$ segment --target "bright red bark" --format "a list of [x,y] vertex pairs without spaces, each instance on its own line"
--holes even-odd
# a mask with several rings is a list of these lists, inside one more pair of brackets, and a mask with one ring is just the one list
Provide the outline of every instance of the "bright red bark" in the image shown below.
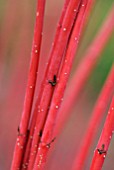
[[20,130],[19,134],[20,133],[17,138],[16,147],[15,145],[14,155],[12,163],[12,165],[11,169],[14,170],[20,168],[22,160],[26,142],[27,136],[28,127],[31,113],[32,105],[33,101],[34,93],[36,82],[37,74],[39,59],[40,51],[42,36],[43,23],[44,15],[45,0],[38,0],[37,10],[36,15],[36,22],[34,30],[34,35],[32,49],[30,67],[28,79],[27,86],[24,103],[23,111],[21,120],[19,130]]
[[74,161],[73,170],[79,170],[83,169],[85,161],[87,157],[89,150],[96,135],[96,132],[104,115],[105,112],[111,97],[114,91],[114,66],[113,66],[106,81],[97,101],[94,108],[89,122],[88,127],[83,138],[80,146],[78,147],[80,148],[78,152],[77,154],[76,152],[76,160]]
[[37,116],[36,124],[34,127],[35,129],[33,139],[30,156],[29,162],[28,169],[32,169],[36,155],[38,143],[39,141],[39,135],[38,135],[43,128],[49,108],[51,99],[53,94],[54,88],[49,82],[49,80],[51,81],[52,79],[52,82],[55,74],[57,78],[57,75],[59,71],[60,65],[64,55],[65,50],[67,46],[74,21],[76,17],[78,8],[81,1],[80,0],[76,1],[75,0],[71,0],[68,4],[64,17],[61,22],[62,22],[62,25],[59,25],[60,33],[59,31],[59,35],[57,31],[58,37],[56,36],[50,56],[49,61],[47,66],[42,84],[41,84],[39,96],[38,100],[37,100],[34,112],[35,115],[35,111]]
[[[64,92],[68,79],[72,65],[75,54],[75,52],[77,48],[79,39],[83,26],[86,16],[86,12],[85,12],[88,1],[85,0],[81,2],[78,15],[76,19],[76,20],[69,42],[68,47],[65,58],[65,61],[62,67],[60,74],[59,80],[57,84],[55,89],[50,107],[49,112],[44,128],[43,135],[41,139],[41,142],[39,146],[37,156],[35,161],[34,170],[41,169],[43,169],[49,148],[51,144],[50,142],[54,142],[54,140],[53,135],[52,137],[55,121],[57,114],[59,108],[62,101],[61,99],[62,99]],[[67,28],[66,26],[66,30],[67,32]]]
[[[30,155],[28,154],[30,154],[32,139],[31,141],[31,136],[33,136],[34,130],[35,125],[37,116],[37,109],[35,109],[33,114],[32,119],[30,126],[30,132],[28,140],[26,149],[24,157],[23,164],[26,164],[28,161]],[[70,0],[66,0],[64,5],[62,13],[59,21],[58,24],[55,37],[54,42],[50,56],[51,55],[52,55],[54,48],[54,44],[56,44],[58,40],[59,35],[61,30],[61,27],[60,27],[62,24],[64,17],[65,14],[67,9],[68,4]],[[36,108],[38,104],[40,99],[38,101],[37,99]],[[41,95],[41,90],[39,95],[40,97]]]
[[[111,141],[112,136],[114,132],[114,95],[112,99],[112,100],[108,113],[103,129],[99,140],[96,148],[94,152],[94,157],[93,155],[92,163],[90,169],[91,170],[101,170],[106,156],[108,151],[109,146]],[[104,153],[103,153],[99,151],[104,151]]]

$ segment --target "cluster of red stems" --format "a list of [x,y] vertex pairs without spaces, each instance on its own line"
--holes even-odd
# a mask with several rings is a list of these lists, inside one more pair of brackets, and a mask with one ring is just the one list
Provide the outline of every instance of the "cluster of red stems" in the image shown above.
[[[62,12],[60,19],[58,23],[48,62],[46,66],[45,73],[41,84],[39,88],[39,94],[37,98],[33,109],[33,102],[39,67],[39,59],[41,48],[43,24],[44,20],[45,5],[46,1],[44,0],[38,0],[37,7],[33,41],[32,47],[30,67],[24,103],[22,116],[18,131],[17,139],[15,147],[11,170],[36,170],[40,169],[41,170],[45,169],[45,162],[50,148],[56,141],[57,136],[70,114],[71,109],[73,105],[85,84],[92,71],[95,67],[102,51],[104,48],[114,29],[114,6],[110,11],[105,21],[88,49],[79,64],[67,90],[69,97],[63,100],[64,93],[71,70],[81,36],[94,2],[94,0],[65,0],[64,6]],[[113,64],[108,77],[101,92],[93,110],[89,123],[80,147],[81,152],[76,152],[76,158],[72,167],[70,168],[73,170],[81,170],[87,157],[89,149],[96,134],[96,129],[98,128],[110,101],[112,97],[112,100],[102,132],[94,153],[90,169],[93,170],[99,170],[102,168],[114,130],[114,99],[113,95],[114,91],[114,67]],[[33,113],[31,115],[32,109]]]

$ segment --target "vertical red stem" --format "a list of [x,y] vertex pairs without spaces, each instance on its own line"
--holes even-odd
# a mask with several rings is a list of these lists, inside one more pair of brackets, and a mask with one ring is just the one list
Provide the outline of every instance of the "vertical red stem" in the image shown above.
[[35,87],[36,83],[37,73],[39,59],[40,51],[42,36],[43,23],[44,15],[45,0],[38,0],[36,16],[36,22],[34,30],[34,35],[32,49],[31,58],[29,74],[28,79],[26,92],[25,97],[23,110],[22,117],[20,125],[19,130],[20,135],[18,135],[16,145],[15,147],[13,160],[11,169],[14,170],[20,168],[24,151],[24,149],[26,141],[28,126],[29,123],[32,106],[34,94]]
[[59,25],[60,29],[59,35],[57,39],[57,37],[55,37],[54,45],[52,49],[47,67],[43,81],[40,88],[40,92],[38,100],[37,100],[34,112],[35,115],[35,112],[38,113],[36,123],[35,127],[34,125],[35,130],[34,132],[32,145],[30,154],[30,158],[29,162],[28,169],[32,169],[36,155],[37,151],[37,148],[39,140],[39,135],[38,135],[43,128],[45,121],[49,108],[50,102],[53,94],[54,88],[49,82],[49,80],[52,82],[55,74],[57,76],[61,62],[63,57],[64,51],[67,45],[72,28],[74,21],[76,17],[77,13],[76,11],[78,10],[81,0],[75,1],[76,0],[71,0],[68,4],[68,6],[65,14],[63,20],[62,25]]
[[54,139],[52,138],[52,134],[57,114],[59,108],[61,103],[61,99],[63,96],[66,85],[70,72],[76,49],[77,49],[78,43],[79,42],[75,40],[76,37],[78,41],[82,30],[84,21],[85,21],[86,14],[85,12],[87,4],[88,1],[84,0],[83,0],[80,5],[79,12],[76,21],[69,43],[65,58],[65,62],[64,63],[61,71],[59,80],[56,86],[52,99],[51,104],[46,122],[44,128],[43,135],[41,139],[41,142],[39,146],[37,156],[35,161],[34,170],[41,169],[45,168],[44,167],[44,164],[46,159],[49,148],[51,144],[50,142],[54,142]]
[[[33,136],[34,130],[35,125],[37,116],[37,112],[35,109],[33,115],[32,120],[30,126],[30,132],[28,140],[26,149],[23,162],[23,165],[27,164],[28,162],[30,152],[32,140],[31,141],[31,136]],[[52,54],[54,50],[56,42],[57,44],[58,39],[61,29],[61,25],[62,25],[65,14],[70,0],[66,0],[64,5],[60,19],[58,23],[57,29],[54,42],[52,50],[50,55],[52,55]],[[39,101],[38,99],[36,105],[37,106],[39,102]],[[41,91],[39,95],[40,97],[41,95]]]

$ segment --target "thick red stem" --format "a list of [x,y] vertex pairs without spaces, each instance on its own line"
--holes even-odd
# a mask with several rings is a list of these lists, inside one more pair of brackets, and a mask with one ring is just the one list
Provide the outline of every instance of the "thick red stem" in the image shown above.
[[20,124],[19,130],[21,135],[18,135],[16,145],[15,147],[13,160],[11,169],[14,170],[20,168],[23,156],[23,155],[25,148],[27,134],[28,128],[31,112],[33,100],[35,87],[36,84],[37,72],[39,60],[40,51],[42,35],[43,23],[44,14],[45,0],[38,0],[37,10],[36,17],[36,22],[34,30],[34,35],[32,49],[30,67],[28,79],[26,92],[25,97],[23,110],[22,117]]
[[35,128],[32,145],[31,149],[29,162],[28,169],[32,169],[36,155],[37,151],[37,148],[39,140],[39,135],[38,135],[43,128],[45,121],[49,108],[51,99],[53,94],[54,88],[49,82],[49,81],[53,81],[54,77],[54,74],[57,78],[57,76],[61,62],[63,57],[64,51],[68,43],[70,34],[72,29],[73,24],[76,17],[78,8],[80,3],[80,0],[76,1],[75,0],[71,0],[68,4],[68,6],[65,14],[63,20],[62,25],[59,25],[60,29],[59,35],[57,39],[57,35],[55,38],[54,44],[52,49],[47,67],[43,81],[40,88],[40,92],[38,100],[37,100],[34,112],[35,115],[35,112],[39,114],[37,116],[36,125],[33,127]]
[[[30,127],[30,132],[27,144],[25,153],[23,163],[24,165],[28,163],[29,156],[31,147],[31,143],[32,143],[31,137],[33,136],[34,130],[35,125],[37,116],[37,112],[35,109],[34,111],[31,122]],[[58,24],[55,37],[53,47],[51,52],[52,54],[55,47],[54,45],[57,43],[58,39],[61,29],[61,27],[60,27],[62,24],[64,17],[65,14],[67,9],[68,4],[70,0],[66,0],[64,5],[60,19],[58,23]],[[40,99],[38,101],[37,99],[36,108],[38,104]],[[40,97],[41,95],[41,90],[39,95]],[[52,55],[51,53],[50,55]]]
[[[63,96],[67,81],[68,81],[68,79],[72,65],[73,60],[75,55],[75,52],[77,48],[80,35],[80,34],[82,30],[86,15],[85,10],[86,10],[87,2],[86,0],[85,0],[81,2],[78,15],[76,21],[73,31],[70,38],[68,47],[65,58],[65,61],[61,71],[59,80],[55,89],[52,100],[45,126],[44,127],[43,135],[41,139],[41,142],[39,146],[37,156],[35,161],[34,170],[41,169],[43,169],[45,164],[46,157],[52,142],[54,142],[55,138],[52,138],[53,130],[58,110],[62,101],[61,100]],[[67,26],[66,29],[67,31]]]

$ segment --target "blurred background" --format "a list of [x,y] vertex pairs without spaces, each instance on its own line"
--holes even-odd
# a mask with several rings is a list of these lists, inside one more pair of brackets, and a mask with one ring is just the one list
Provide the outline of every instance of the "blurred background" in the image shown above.
[[[0,0],[0,135],[1,133],[0,142],[0,170],[9,170],[10,168],[13,155],[13,152],[17,134],[17,128],[19,124],[21,116],[23,105],[28,72],[29,66],[32,42],[35,17],[36,4],[36,0],[34,1],[26,0],[22,1],[8,0]],[[114,32],[111,37],[101,55],[102,55],[96,67],[92,73],[81,94],[72,111],[71,110],[71,115],[63,130],[56,141],[54,149],[48,159],[46,166],[46,170],[69,170],[73,162],[77,149],[85,130],[94,105],[97,98],[107,76],[114,60]],[[40,85],[50,50],[59,17],[63,6],[64,0],[48,0],[46,4],[45,20],[44,23],[43,38],[40,61],[40,67],[38,76],[36,93],[38,94],[38,88]],[[94,6],[91,14],[80,42],[78,52],[73,67],[70,78],[71,79],[76,68],[81,58],[89,45],[92,41],[105,18],[112,5],[113,0],[97,0]],[[108,154],[103,167],[104,170],[110,169],[114,169],[113,159],[114,155],[114,150],[112,146],[114,144],[113,139]],[[103,120],[95,141],[92,146],[90,152],[88,159],[84,167],[84,170],[88,170],[89,168],[94,149],[97,143],[105,118],[105,116]]]

